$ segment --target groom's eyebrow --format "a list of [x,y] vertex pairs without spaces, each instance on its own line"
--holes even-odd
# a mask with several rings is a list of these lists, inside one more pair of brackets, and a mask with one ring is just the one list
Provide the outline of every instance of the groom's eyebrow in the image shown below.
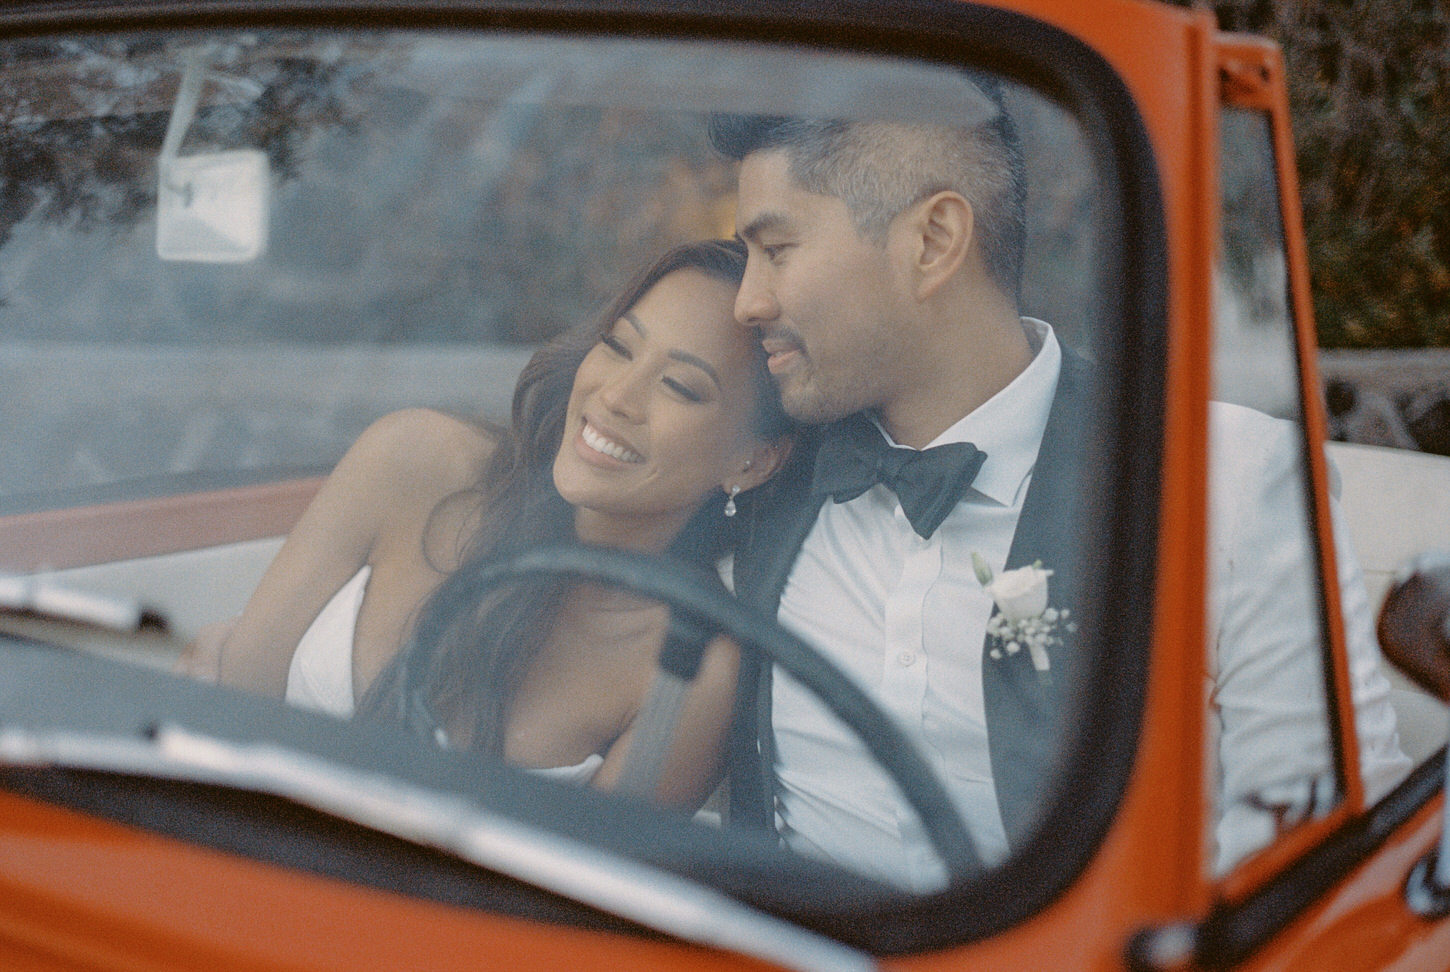
[[763,233],[784,230],[788,224],[788,217],[781,213],[765,212],[758,215],[737,233],[737,237],[746,242],[756,242]]

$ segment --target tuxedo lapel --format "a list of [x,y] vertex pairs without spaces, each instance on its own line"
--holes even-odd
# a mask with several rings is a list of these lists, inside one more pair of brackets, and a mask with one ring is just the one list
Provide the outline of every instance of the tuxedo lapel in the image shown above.
[[[1009,845],[1017,847],[1030,831],[1042,806],[1053,772],[1052,764],[1060,737],[1064,687],[1071,683],[1072,638],[1049,651],[1050,671],[1038,673],[1026,651],[992,657],[993,638],[989,635],[982,647],[985,714],[995,789]],[[1049,582],[1050,606],[1070,609],[1075,603],[1076,583],[1075,568],[1081,558],[1084,527],[1079,511],[1082,495],[1083,413],[1088,385],[1087,363],[1065,351],[1055,396],[1005,567],[1009,570],[1038,562],[1054,572]]]
[[[816,446],[814,435],[799,442],[788,466],[773,481],[771,494],[754,509],[755,516],[736,551],[733,568],[734,591],[739,601],[773,619],[777,616],[780,598],[794,562],[825,500],[810,489]],[[749,651],[742,654],[731,736],[730,799],[732,823],[774,830],[774,757],[770,715],[772,666],[763,663],[758,653]]]

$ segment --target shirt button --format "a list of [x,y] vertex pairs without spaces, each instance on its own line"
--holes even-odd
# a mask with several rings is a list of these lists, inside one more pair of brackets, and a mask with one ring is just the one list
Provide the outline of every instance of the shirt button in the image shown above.
[[915,662],[916,658],[915,654],[909,651],[903,651],[898,656],[898,662],[903,667],[909,667]]

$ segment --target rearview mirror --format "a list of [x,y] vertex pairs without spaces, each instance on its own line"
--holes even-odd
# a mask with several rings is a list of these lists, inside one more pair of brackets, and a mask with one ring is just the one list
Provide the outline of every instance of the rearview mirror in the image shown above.
[[264,251],[267,239],[270,180],[267,156],[257,149],[243,149],[178,157],[162,157],[159,161],[156,250],[162,260],[213,263],[239,263],[254,260]]

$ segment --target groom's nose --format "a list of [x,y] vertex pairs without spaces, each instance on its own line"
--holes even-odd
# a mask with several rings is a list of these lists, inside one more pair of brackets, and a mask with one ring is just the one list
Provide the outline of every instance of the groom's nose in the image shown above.
[[779,314],[779,306],[772,290],[763,279],[763,274],[756,270],[756,260],[752,258],[747,261],[746,269],[734,305],[734,315],[737,321],[744,326],[751,327],[774,320]]

